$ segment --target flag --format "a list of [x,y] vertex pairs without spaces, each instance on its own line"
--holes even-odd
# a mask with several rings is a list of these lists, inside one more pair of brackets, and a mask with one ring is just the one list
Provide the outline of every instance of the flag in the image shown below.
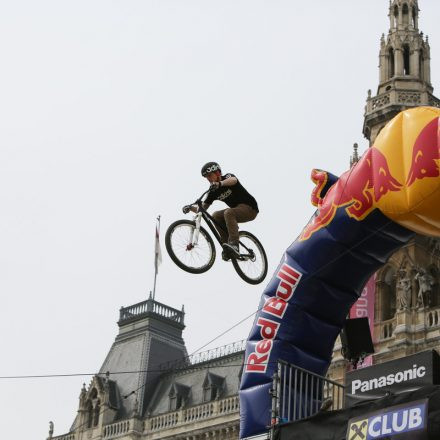
[[158,216],[156,225],[155,238],[155,271],[156,275],[158,272],[158,268],[162,261],[162,257],[160,243],[159,239],[160,227],[160,216]]

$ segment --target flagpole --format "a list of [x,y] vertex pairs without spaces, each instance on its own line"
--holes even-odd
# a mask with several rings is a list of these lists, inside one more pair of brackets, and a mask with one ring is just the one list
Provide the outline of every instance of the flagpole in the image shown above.
[[152,299],[155,300],[156,285],[159,261],[158,262],[159,257],[160,247],[159,239],[160,225],[160,214],[157,218],[156,232],[155,243],[155,268],[154,281]]

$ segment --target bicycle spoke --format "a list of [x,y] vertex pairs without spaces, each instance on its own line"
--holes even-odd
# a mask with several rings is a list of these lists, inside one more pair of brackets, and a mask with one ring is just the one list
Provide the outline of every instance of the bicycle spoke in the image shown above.
[[240,236],[240,253],[244,255],[254,254],[254,258],[245,258],[242,260],[237,259],[236,262],[241,272],[248,278],[256,281],[265,276],[266,269],[266,261],[264,251],[257,242],[256,242],[249,236],[245,233]]
[[203,233],[200,233],[198,237],[198,242],[192,247],[191,239],[193,238],[193,233],[194,227],[191,225],[180,225],[174,229],[171,236],[171,246],[176,257],[183,265],[197,269],[205,267],[211,261],[212,250],[210,244],[205,237]]

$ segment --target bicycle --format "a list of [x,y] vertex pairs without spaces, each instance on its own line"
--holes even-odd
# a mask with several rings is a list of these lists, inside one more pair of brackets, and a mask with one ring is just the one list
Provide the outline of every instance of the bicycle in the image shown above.
[[[212,238],[206,229],[200,225],[203,218],[216,239],[222,245],[220,236],[214,225],[220,226],[215,220],[203,207],[203,197],[211,190],[207,190],[191,205],[183,206],[183,214],[189,213],[192,205],[196,205],[199,209],[192,220],[177,220],[168,227],[165,237],[166,249],[171,258],[177,266],[186,271],[195,274],[200,274],[206,272],[213,266],[216,256],[216,249]],[[245,231],[239,231],[239,256],[228,253],[236,273],[245,281],[251,284],[258,284],[262,282],[267,274],[268,265],[265,251],[259,240],[252,233]]]

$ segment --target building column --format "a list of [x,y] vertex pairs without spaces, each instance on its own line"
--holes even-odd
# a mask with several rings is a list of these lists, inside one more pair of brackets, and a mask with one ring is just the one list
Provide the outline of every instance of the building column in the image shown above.
[[431,84],[430,69],[430,60],[429,58],[425,58],[423,63],[424,73],[424,80],[429,84]]
[[411,48],[410,57],[410,72],[412,76],[416,76],[418,78],[420,77],[419,66],[419,50],[412,50]]
[[394,51],[394,58],[395,72],[395,76],[403,76],[403,50],[399,48],[395,48]]
[[395,23],[394,12],[392,7],[390,7],[389,18],[390,16],[390,29],[393,29],[395,27]]

